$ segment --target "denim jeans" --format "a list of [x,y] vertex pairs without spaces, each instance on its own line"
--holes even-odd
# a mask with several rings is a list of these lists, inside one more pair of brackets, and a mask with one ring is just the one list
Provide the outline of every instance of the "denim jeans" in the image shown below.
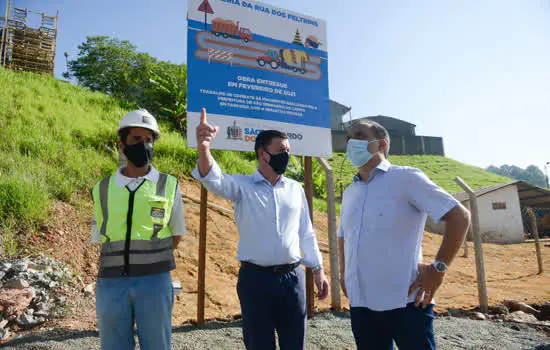
[[135,348],[134,331],[134,322],[135,322],[141,350],[171,350],[172,313],[174,298],[170,272],[147,276],[110,278],[99,278],[97,282],[96,299],[96,309],[101,346],[102,350],[129,350]]

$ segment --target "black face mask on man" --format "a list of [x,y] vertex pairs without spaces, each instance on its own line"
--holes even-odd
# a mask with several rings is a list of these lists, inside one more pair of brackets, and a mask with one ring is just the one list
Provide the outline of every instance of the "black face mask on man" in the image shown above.
[[272,154],[268,152],[265,152],[270,155],[270,160],[268,164],[270,165],[276,174],[281,175],[285,172],[288,166],[289,162],[290,156],[288,152],[281,153],[279,154]]
[[149,165],[154,155],[154,151],[153,146],[146,142],[142,142],[137,144],[133,145],[124,144],[124,153],[129,161],[134,165],[139,168],[141,168]]

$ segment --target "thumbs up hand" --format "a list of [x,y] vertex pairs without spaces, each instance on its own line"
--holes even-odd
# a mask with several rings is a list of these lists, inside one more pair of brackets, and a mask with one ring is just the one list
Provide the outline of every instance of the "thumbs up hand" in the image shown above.
[[205,150],[209,149],[211,141],[215,138],[219,127],[209,125],[207,121],[207,117],[205,108],[203,108],[201,113],[200,122],[196,130],[196,134],[198,147],[199,151],[201,150]]

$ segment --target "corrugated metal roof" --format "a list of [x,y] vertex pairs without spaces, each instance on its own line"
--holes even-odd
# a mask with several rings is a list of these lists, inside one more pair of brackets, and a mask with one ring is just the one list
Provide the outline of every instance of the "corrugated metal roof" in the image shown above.
[[[521,180],[513,181],[513,182],[485,187],[474,191],[476,197],[480,197],[489,193],[514,185],[518,186],[518,193],[521,206],[540,207],[550,207],[550,190],[536,186]],[[470,199],[468,195],[464,192],[454,194],[452,196],[462,203]]]
[[[507,187],[513,185],[517,184],[519,181],[514,181],[509,183],[501,184],[490,186],[475,190],[476,197],[479,197],[491,192]],[[457,200],[461,202],[465,201],[469,199],[468,194],[465,192],[461,192],[459,193],[453,194],[453,197],[457,199]]]

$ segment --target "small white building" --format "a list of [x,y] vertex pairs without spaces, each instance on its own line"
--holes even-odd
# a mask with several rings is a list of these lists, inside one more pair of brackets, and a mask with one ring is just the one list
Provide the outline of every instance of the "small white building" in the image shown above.
[[[550,191],[530,184],[524,181],[515,181],[509,183],[487,187],[475,191],[478,203],[480,230],[483,242],[503,244],[518,243],[524,241],[524,235],[528,230],[529,225],[524,225],[524,217],[522,213],[523,209],[528,207],[535,208],[550,208]],[[443,233],[445,224],[443,223],[434,224],[429,218],[425,230],[432,232],[439,233]],[[464,192],[452,195],[469,209],[469,200],[468,195]]]

